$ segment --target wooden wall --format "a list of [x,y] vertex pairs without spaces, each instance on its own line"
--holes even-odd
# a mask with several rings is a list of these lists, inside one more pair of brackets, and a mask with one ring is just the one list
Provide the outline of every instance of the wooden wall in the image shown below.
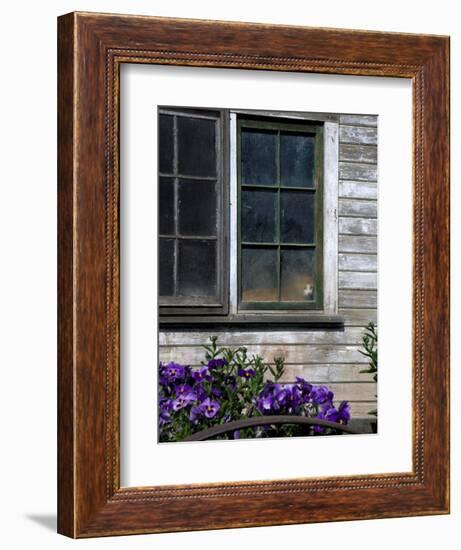
[[[310,382],[327,384],[335,394],[335,400],[349,400],[353,417],[366,417],[368,412],[376,407],[376,386],[370,374],[360,374],[360,370],[366,367],[367,360],[358,352],[363,334],[363,327],[370,321],[377,323],[377,118],[373,116],[340,115],[339,175],[339,236],[338,259],[339,279],[338,286],[339,314],[343,316],[345,323],[344,331],[287,331],[255,332],[241,331],[231,332],[216,332],[220,345],[239,346],[246,345],[250,353],[257,353],[269,361],[275,356],[284,356],[286,361],[286,380],[294,380],[296,375],[304,376]],[[202,346],[210,336],[209,331],[199,332],[160,332],[160,361],[167,362],[171,360],[190,365],[199,364],[203,357]]]

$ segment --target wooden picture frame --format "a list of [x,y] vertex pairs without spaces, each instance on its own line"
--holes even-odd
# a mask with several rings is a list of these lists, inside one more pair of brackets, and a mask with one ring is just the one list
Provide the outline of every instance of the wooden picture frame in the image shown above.
[[[114,15],[73,13],[59,17],[58,170],[58,264],[59,268],[58,389],[58,532],[71,537],[89,537],[128,534],[438,514],[449,513],[449,41],[449,37]],[[413,164],[414,197],[413,324],[413,471],[388,474],[176,486],[120,487],[119,358],[119,245],[118,222],[119,178],[119,71],[121,63],[140,63],[356,75],[412,78],[414,115]]]

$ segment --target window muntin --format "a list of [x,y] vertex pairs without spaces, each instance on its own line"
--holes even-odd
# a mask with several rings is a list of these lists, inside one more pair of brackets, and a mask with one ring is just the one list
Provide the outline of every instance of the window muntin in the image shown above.
[[323,280],[322,149],[322,124],[291,123],[239,118],[237,132],[238,234],[239,310],[268,310],[323,309]]
[[223,147],[223,120],[220,112],[215,111],[166,108],[158,111],[159,147],[158,201],[159,207],[159,300],[161,308],[172,308],[179,313],[194,313],[207,308],[207,312],[223,313],[226,307],[225,284],[225,255],[224,244],[226,215],[223,211],[224,192]]

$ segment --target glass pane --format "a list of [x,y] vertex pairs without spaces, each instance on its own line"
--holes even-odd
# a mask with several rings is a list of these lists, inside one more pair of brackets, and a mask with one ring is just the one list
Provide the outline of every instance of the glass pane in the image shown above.
[[216,240],[178,240],[178,295],[190,297],[208,297],[216,295]]
[[275,242],[276,238],[276,191],[266,190],[242,189],[241,210],[241,237],[243,242]]
[[310,187],[314,187],[314,163],[315,137],[307,135],[292,133],[281,133],[280,143],[281,185],[289,186]]
[[160,238],[159,241],[158,267],[159,281],[159,296],[172,296],[174,293],[174,239],[168,239]]
[[174,182],[173,178],[160,177],[159,180],[159,232],[163,235],[174,235],[175,231],[174,228]]
[[247,302],[257,302],[278,301],[277,268],[278,254],[276,248],[268,248],[244,247],[241,254],[242,282],[242,293],[241,300]]
[[178,184],[178,212],[179,234],[189,236],[216,236],[216,183],[213,181],[205,181],[189,180],[181,179]]
[[306,301],[314,299],[314,255],[315,253],[313,249],[285,249],[281,248],[281,301]]
[[184,117],[186,116],[177,117],[178,133],[178,171],[180,175],[203,176],[216,176],[216,121],[212,120]]
[[173,158],[174,154],[173,133],[173,117],[168,115],[159,115],[159,130],[158,134],[159,144],[159,172],[173,174]]
[[272,131],[267,131],[256,129],[243,128],[241,132],[241,180],[243,184],[264,185],[277,185],[276,162],[276,147],[277,133]]
[[314,210],[315,204],[315,193],[311,192],[295,191],[282,191],[280,199],[281,203],[281,215],[280,222],[281,242],[288,243],[313,243],[315,236],[315,214]]

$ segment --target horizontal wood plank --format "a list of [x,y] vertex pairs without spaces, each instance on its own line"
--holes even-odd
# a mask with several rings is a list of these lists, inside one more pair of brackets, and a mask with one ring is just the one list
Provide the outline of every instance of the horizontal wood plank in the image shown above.
[[373,145],[377,145],[377,128],[373,127],[363,127],[348,125],[340,125],[340,143],[354,144]]
[[345,162],[339,162],[339,175],[340,179],[361,181],[377,182],[377,166],[372,164],[365,164]]
[[366,200],[352,199],[340,198],[338,202],[339,214],[340,216],[359,217],[364,217],[377,218],[377,200]]
[[377,290],[339,290],[339,307],[350,308],[377,308]]
[[[307,330],[268,331],[228,331],[228,329],[214,333],[218,338],[217,342],[218,346],[234,347],[261,344],[284,345],[329,344],[345,344],[353,345],[362,341],[363,329],[358,327],[351,327],[344,330],[315,330],[311,331]],[[210,335],[208,331],[199,331],[169,332],[162,331],[159,335],[159,345],[164,346],[193,346],[210,345]]]
[[377,147],[373,145],[364,145],[346,144],[342,143],[344,144],[340,144],[339,151],[339,161],[350,161],[355,162],[377,164]]
[[339,289],[377,289],[377,272],[341,271],[339,273]]
[[360,418],[364,417],[371,418],[377,418],[368,413],[377,409],[377,403],[376,399],[371,401],[357,401],[359,402],[349,401],[351,409],[351,418]]
[[339,252],[368,253],[377,253],[377,236],[359,236],[339,235]]
[[[277,345],[251,345],[247,346],[248,354],[250,356],[254,354],[262,357],[267,363],[272,363],[275,357],[284,357],[286,364],[301,364],[330,363],[366,363],[366,359],[363,355],[359,353],[357,345],[346,346],[342,345],[320,345],[288,346],[283,344]],[[161,346],[159,349],[159,360],[163,363],[167,363],[171,361],[192,366],[199,365],[205,360],[205,354],[202,346],[165,347]]]
[[344,318],[344,322],[346,327],[362,327],[366,326],[369,322],[377,323],[377,308],[371,309],[359,309],[344,307],[340,307],[338,313]]
[[340,114],[340,124],[345,125],[352,125],[365,126],[376,127],[378,123],[378,115],[348,114]]
[[376,254],[351,254],[339,253],[339,270],[356,271],[376,271],[378,266],[378,258]]
[[339,183],[338,193],[340,198],[348,198],[371,199],[378,199],[378,190],[376,182],[352,181],[345,180],[341,180]]
[[377,219],[369,218],[357,218],[339,217],[339,233],[345,235],[377,235]]
[[322,364],[318,365],[306,365],[286,366],[283,380],[289,380],[294,381],[299,376],[312,383],[322,383],[326,384],[336,382],[373,382],[372,374],[360,372],[368,367],[362,364]]

